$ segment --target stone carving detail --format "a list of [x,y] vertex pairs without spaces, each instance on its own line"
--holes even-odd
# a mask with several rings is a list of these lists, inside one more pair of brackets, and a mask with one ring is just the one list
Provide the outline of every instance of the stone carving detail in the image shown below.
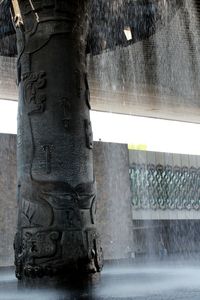
[[54,148],[55,147],[51,144],[46,144],[41,146],[42,150],[45,154],[46,168],[46,174],[50,174],[51,172],[51,154]]
[[15,265],[16,267],[15,272],[16,276],[18,279],[22,279],[23,271],[23,256],[22,248],[21,237],[19,232],[18,231],[15,235],[14,242],[13,247],[14,245],[15,257]]
[[138,164],[133,164],[130,169],[130,173],[132,197],[132,202],[134,209],[161,209],[163,210],[168,209],[172,210],[176,209],[183,210],[192,210],[190,209],[199,210],[200,208],[200,169],[174,166],[174,167],[167,165],[167,166],[148,164],[150,165]]
[[86,239],[88,244],[87,246],[90,250],[89,258],[92,259],[93,263],[93,264],[90,265],[91,270],[93,267],[95,270],[95,272],[101,270],[103,266],[103,252],[100,243],[100,239],[96,231],[90,229],[86,231]]
[[36,213],[38,206],[28,201],[24,200],[22,203],[22,218],[26,219],[25,220],[24,222],[22,221],[23,224],[29,226],[32,224],[32,219],[33,221],[34,216]]
[[[59,247],[59,241],[62,235],[58,231],[54,230],[39,230],[37,227],[35,228],[24,229],[21,237],[18,233],[16,234],[14,244],[15,251],[15,255],[16,275],[18,279],[21,279],[23,275],[33,277],[37,276],[40,277],[45,275],[43,269],[48,266],[48,260],[53,258],[56,259],[60,254]],[[41,263],[41,265],[38,264]]]
[[[57,274],[64,271],[66,267],[70,270],[69,265],[77,260],[81,264],[77,267],[82,272],[92,273],[99,271],[102,267],[102,251],[98,237],[94,226],[96,209],[95,190],[95,183],[85,183],[77,185],[75,188],[65,183],[56,183],[51,186],[50,183],[42,184],[43,191],[40,191],[40,183],[34,183],[35,187],[38,191],[34,196],[34,200],[28,201],[24,199],[24,190],[22,189],[20,196],[22,205],[21,210],[21,224],[22,232],[16,235],[15,244],[15,251],[16,255],[15,260],[17,277],[20,278],[24,275],[28,277],[34,277]],[[62,267],[58,261],[62,260]],[[52,189],[55,184],[56,189]]]
[[57,253],[57,242],[60,236],[59,232],[57,231],[40,231],[36,228],[33,229],[25,229],[24,233],[23,234],[23,248],[32,264],[33,262],[34,264],[34,259],[45,258],[49,258],[55,256]]
[[86,140],[86,145],[89,149],[93,149],[93,134],[92,130],[91,123],[89,120],[85,120],[85,124]]
[[97,209],[96,204],[96,196],[93,196],[92,205],[91,203],[90,213],[92,225],[93,224],[97,223],[96,222],[96,207]]
[[63,109],[64,118],[63,119],[64,127],[67,129],[69,129],[70,119],[71,121],[71,105],[69,100],[65,97],[63,97],[61,101],[60,100],[61,106]]
[[98,236],[93,240],[94,258],[94,262],[98,272],[102,270],[103,266],[103,250],[101,246],[100,239]]
[[35,195],[35,200],[34,202],[31,198],[29,201],[25,199],[22,196],[21,203],[22,201],[21,216],[21,221],[22,227],[35,226],[50,226],[52,223],[54,219],[54,213],[52,208],[50,204],[48,203],[47,198],[44,194],[39,195],[41,196]]
[[81,230],[82,226],[82,222],[79,209],[78,204],[74,195],[69,192],[70,193],[58,192],[60,191],[56,192],[45,192],[44,194],[45,198],[47,198],[49,203],[50,203],[53,208],[54,212],[54,222],[57,226],[61,226],[63,229],[74,230]]
[[44,88],[46,83],[46,77],[45,79],[46,73],[42,71],[38,73],[30,73],[23,76],[24,86],[24,100],[28,107],[28,114],[31,115],[35,113],[43,113],[45,109],[46,100],[46,96],[43,92],[39,91]]
[[15,260],[17,277],[25,281],[27,277],[59,276],[63,274],[65,278],[73,272],[86,274],[99,271],[102,258],[95,224],[96,202],[96,193],[93,175],[93,160],[92,153],[93,141],[91,124],[89,118],[89,89],[86,72],[86,43],[88,23],[88,16],[89,1],[59,0],[49,0],[39,1],[18,1],[23,23],[17,30],[19,78],[20,97],[19,101],[18,174],[18,181],[21,185],[19,192],[19,205],[18,232],[15,239]]

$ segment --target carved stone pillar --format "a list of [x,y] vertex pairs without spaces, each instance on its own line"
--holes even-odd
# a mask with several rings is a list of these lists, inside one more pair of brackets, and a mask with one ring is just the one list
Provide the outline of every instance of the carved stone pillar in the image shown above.
[[58,276],[75,272],[92,273],[100,271],[102,264],[102,252],[100,247],[95,225],[96,192],[93,171],[93,147],[92,132],[89,113],[90,107],[86,65],[86,42],[88,22],[88,0],[13,0],[13,15],[16,26],[18,53],[18,74],[19,96],[18,125],[18,203],[19,207],[18,224],[18,229],[15,240],[15,253],[16,275],[19,279],[29,277]]

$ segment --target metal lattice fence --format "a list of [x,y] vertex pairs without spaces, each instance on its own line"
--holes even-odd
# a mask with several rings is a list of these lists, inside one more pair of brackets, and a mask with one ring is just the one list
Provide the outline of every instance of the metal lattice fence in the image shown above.
[[185,167],[173,166],[165,165],[167,166],[148,164],[149,165],[141,164],[133,164],[130,169],[131,188],[132,196],[132,202],[134,209],[152,209],[154,210],[159,209],[163,210],[167,209],[174,210],[176,209],[181,210],[200,210],[200,168],[190,167],[191,168]]

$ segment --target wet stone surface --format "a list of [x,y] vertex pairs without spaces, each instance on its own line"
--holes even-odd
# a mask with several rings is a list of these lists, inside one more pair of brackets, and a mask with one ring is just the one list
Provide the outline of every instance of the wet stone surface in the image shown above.
[[121,299],[146,300],[200,300],[200,262],[188,264],[182,262],[178,263],[170,262],[169,263],[138,265],[120,266],[106,266],[103,271],[100,279],[95,283],[84,288],[66,288],[65,291],[62,289],[53,289],[50,284],[49,289],[45,288],[35,289],[25,289],[19,288],[12,269],[1,270],[0,275],[0,300],[19,300],[27,299],[30,297],[34,299],[49,300],[87,299],[96,300],[106,300],[110,299],[114,300]]

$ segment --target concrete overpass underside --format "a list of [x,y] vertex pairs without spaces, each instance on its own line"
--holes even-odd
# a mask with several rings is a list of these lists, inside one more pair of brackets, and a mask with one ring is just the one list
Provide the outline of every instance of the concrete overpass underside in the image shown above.
[[[199,19],[199,6],[195,6],[194,2],[185,1],[185,5],[180,7],[169,23],[159,27],[155,34],[143,41],[139,41],[124,48],[117,46],[114,51],[105,50],[100,54],[94,56],[89,54],[88,56],[89,68],[88,70],[91,94],[91,105],[93,110],[104,111],[166,119],[186,121],[199,123],[200,106],[199,102],[200,96],[199,80],[200,72],[200,66]],[[1,75],[0,86],[0,98],[4,99],[17,100],[16,73],[15,67],[17,62],[15,57],[0,57],[0,71]]]

